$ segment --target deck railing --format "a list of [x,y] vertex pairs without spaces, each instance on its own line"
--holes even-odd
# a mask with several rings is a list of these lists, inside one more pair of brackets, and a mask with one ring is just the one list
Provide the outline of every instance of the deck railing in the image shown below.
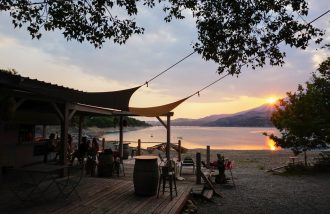
[[[140,156],[142,154],[142,150],[151,151],[150,147],[142,147],[142,144],[148,144],[153,146],[156,145],[164,143],[166,143],[167,142],[151,141],[147,142],[143,142],[139,139],[136,141],[123,141],[123,144],[131,144],[130,148],[133,149],[135,149],[136,153],[136,156]],[[102,140],[102,149],[114,148],[114,146],[116,150],[118,148],[115,147],[119,145],[119,141],[117,140],[113,140],[107,141],[106,142],[104,138]],[[173,144],[178,145],[178,152],[177,150],[178,156],[178,161],[181,161],[181,140],[177,140],[179,141],[176,143],[170,143]]]

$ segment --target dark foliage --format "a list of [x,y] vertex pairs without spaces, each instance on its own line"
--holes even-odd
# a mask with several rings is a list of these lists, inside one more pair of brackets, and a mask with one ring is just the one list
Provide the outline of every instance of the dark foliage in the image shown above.
[[0,67],[0,72],[11,74],[17,75],[19,73],[14,69],[1,69]]
[[[115,127],[119,126],[119,118],[117,117],[105,117],[102,116],[98,117],[89,117],[85,119],[84,123],[86,127],[91,127],[93,126],[101,128],[111,127]],[[128,126],[150,126],[150,125],[143,121],[138,120],[134,118],[127,117],[123,120],[126,120]]]
[[[303,18],[308,15],[308,6],[306,0],[286,0],[280,1],[258,0],[246,0],[242,1],[224,0],[135,0],[77,0],[73,1],[45,0],[0,0],[0,11],[9,11],[14,26],[20,28],[25,26],[33,38],[40,39],[42,31],[53,31],[57,29],[61,30],[65,38],[69,40],[73,39],[82,42],[86,40],[96,47],[101,47],[107,40],[111,40],[115,43],[123,44],[134,34],[142,34],[144,29],[138,26],[134,18],[138,11],[137,3],[141,2],[145,7],[153,8],[156,4],[162,4],[165,13],[164,20],[169,23],[173,18],[184,19],[183,11],[187,10],[191,12],[195,18],[198,35],[198,41],[192,47],[206,60],[211,60],[217,63],[219,73],[228,72],[232,74],[239,74],[243,66],[250,66],[254,69],[267,64],[278,66],[284,63],[285,52],[280,50],[279,44],[283,42],[292,47],[305,49],[311,40],[315,38],[317,43],[321,41],[322,31],[305,22]],[[121,12],[120,17],[114,14]]]
[[296,93],[287,93],[288,97],[289,98],[281,100],[278,106],[276,106],[276,110],[273,114],[271,119],[274,124],[274,126],[280,130],[282,137],[271,135],[270,136],[275,142],[277,146],[281,146],[283,148],[290,148],[297,154],[303,151],[321,148],[326,148],[330,146],[330,57],[321,64],[318,70],[318,73],[314,73],[311,81],[306,83],[306,88],[303,88],[300,84]]

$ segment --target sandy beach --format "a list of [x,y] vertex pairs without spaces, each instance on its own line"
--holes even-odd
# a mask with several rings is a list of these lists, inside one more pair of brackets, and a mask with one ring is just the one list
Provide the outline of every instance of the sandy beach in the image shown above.
[[[285,150],[277,151],[243,151],[213,150],[211,153],[211,160],[216,160],[216,154],[219,153],[223,155],[227,158],[236,162],[233,170],[233,174],[236,187],[230,182],[224,185],[216,185],[217,190],[223,194],[223,198],[213,196],[212,201],[207,201],[199,197],[192,197],[193,202],[198,206],[197,213],[294,213],[330,213],[330,173],[295,173],[291,174],[285,173],[281,173],[267,172],[268,169],[287,164],[293,152]],[[308,152],[308,159],[310,163],[318,154],[318,152]],[[304,157],[301,153],[296,161],[303,161]],[[202,160],[205,160],[205,150],[199,150],[202,153]],[[198,150],[190,150],[189,155],[195,154]]]
[[[197,205],[197,213],[291,213],[330,213],[330,173],[322,173],[318,172],[312,173],[283,173],[284,169],[279,172],[266,172],[270,169],[285,165],[291,162],[290,158],[294,154],[289,150],[279,150],[275,151],[267,150],[216,150],[211,148],[211,161],[217,161],[216,154],[220,153],[226,158],[234,161],[233,175],[236,186],[234,188],[231,181],[225,185],[216,184],[215,187],[224,197],[213,197],[211,202],[199,197],[192,197],[191,200]],[[206,161],[206,149],[189,149],[188,153],[181,156],[192,156],[195,160],[196,152],[200,152],[203,161]],[[307,152],[309,164],[313,164],[314,158],[318,156],[319,152],[315,151]],[[183,182],[195,182],[194,176],[182,175],[188,179]],[[304,155],[301,153],[294,162],[304,162]],[[178,153],[171,151],[171,156],[176,157]],[[91,132],[105,131],[92,129]],[[124,179],[132,179],[130,175]],[[143,154],[149,154],[144,149]],[[157,155],[159,151],[152,152]],[[226,175],[230,175],[227,170]]]

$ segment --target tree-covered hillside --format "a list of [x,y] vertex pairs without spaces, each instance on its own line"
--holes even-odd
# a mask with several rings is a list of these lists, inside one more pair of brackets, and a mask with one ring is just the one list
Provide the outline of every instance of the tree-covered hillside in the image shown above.
[[[110,117],[100,116],[98,117],[86,117],[84,120],[84,126],[86,127],[90,127],[94,126],[100,128],[111,127],[115,127],[119,126],[119,117],[114,117],[116,116]],[[124,117],[123,121],[127,121],[123,123],[125,124],[123,125],[132,126],[149,126],[151,125],[143,121],[138,120],[134,118],[128,117]]]

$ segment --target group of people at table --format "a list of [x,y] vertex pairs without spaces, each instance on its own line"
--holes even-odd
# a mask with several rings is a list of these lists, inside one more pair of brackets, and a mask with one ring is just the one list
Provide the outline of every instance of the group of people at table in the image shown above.
[[[83,163],[84,162],[84,158],[87,157],[87,163],[86,161],[87,169],[89,166],[89,171],[95,169],[97,159],[97,155],[99,151],[99,145],[96,138],[94,137],[91,141],[86,138],[88,137],[82,137],[81,142],[76,150],[73,146],[72,141],[72,136],[68,133],[68,138],[66,156],[70,164],[72,164],[76,158],[78,159],[79,163]],[[55,158],[54,156],[53,161],[56,161],[59,156],[60,149],[60,145],[59,141],[55,138],[55,134],[51,133],[48,140],[44,142],[44,163],[46,163],[50,160],[48,158],[50,153],[55,153]],[[90,173],[93,175],[93,172]]]

